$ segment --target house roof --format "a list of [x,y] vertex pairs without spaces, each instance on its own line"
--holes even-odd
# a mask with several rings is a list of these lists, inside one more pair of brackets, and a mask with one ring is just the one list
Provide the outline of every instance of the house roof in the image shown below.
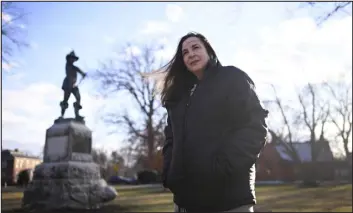
[[[292,143],[293,147],[298,155],[298,156],[302,162],[308,162],[312,161],[311,146],[312,145],[308,142],[294,142],[296,143]],[[332,161],[333,159],[333,154],[329,145],[327,141],[325,142],[316,142],[320,151],[318,156],[317,161],[321,162],[325,162]],[[288,154],[288,153],[285,147],[285,144],[281,143],[282,144],[276,144],[275,148],[278,153],[279,153],[281,158],[288,161],[293,161],[292,155]]]
[[4,152],[5,153],[9,153],[8,154],[13,156],[14,157],[20,157],[34,159],[39,159],[40,161],[40,158],[36,156],[30,155],[27,154],[19,151],[14,150],[10,150],[6,149],[7,150],[2,150],[2,156]]

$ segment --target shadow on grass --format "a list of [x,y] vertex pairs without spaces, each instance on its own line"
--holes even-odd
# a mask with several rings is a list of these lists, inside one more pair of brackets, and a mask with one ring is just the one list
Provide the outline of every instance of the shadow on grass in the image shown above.
[[[69,209],[53,210],[49,211],[37,210],[30,211],[30,212],[37,213],[75,213],[79,212],[86,213],[112,213],[129,212],[150,211],[157,211],[161,209],[161,208],[165,209],[169,209],[172,210],[172,204],[169,200],[165,202],[157,204],[152,203],[150,204],[144,204],[142,205],[138,203],[134,204],[136,205],[122,206],[118,204],[109,204],[104,206],[99,209],[91,210],[85,210]],[[29,212],[22,209],[18,208],[17,209],[5,210],[1,210],[1,212],[6,213],[22,213]]]
[[1,212],[6,213],[23,213],[27,212],[40,213],[75,213],[79,212],[86,213],[110,213],[110,212],[114,213],[121,212],[125,212],[130,211],[126,208],[118,205],[106,205],[108,206],[103,206],[103,207],[99,209],[89,210],[85,210],[69,209],[53,210],[49,211],[39,210],[25,211],[25,210],[20,208],[8,210],[1,210]]
[[[312,188],[299,188],[295,186],[272,186],[258,187],[257,190],[258,204],[255,208],[257,212],[295,211],[298,212],[302,211],[306,212],[333,211],[347,211],[352,209],[351,203],[352,199],[352,184],[348,185],[344,185]],[[111,212],[115,213],[120,212],[131,212],[148,211],[152,212],[161,211],[173,211],[172,193],[164,191],[162,187],[158,187],[153,188],[137,188],[120,190],[118,189],[120,196],[112,202],[108,203],[99,210],[71,211],[73,210],[49,211],[52,212],[86,212],[84,213],[95,212],[106,213]],[[3,212],[25,212],[17,208],[20,206],[20,199],[3,199],[3,208],[6,207],[6,209],[2,209]],[[40,213],[44,211],[36,211]],[[7,209],[14,209],[12,210],[5,210]]]
[[[274,188],[271,193],[265,193],[263,190],[262,193],[258,193],[259,201],[258,203],[268,209],[272,209],[275,211],[299,211],[310,212],[331,211],[335,211],[335,209],[338,209],[343,206],[347,206],[351,205],[352,197],[352,185],[341,185],[341,186],[309,188],[295,188],[295,191],[289,189],[287,193],[285,193],[282,191],[278,191]],[[273,195],[277,193],[277,196],[273,196]]]

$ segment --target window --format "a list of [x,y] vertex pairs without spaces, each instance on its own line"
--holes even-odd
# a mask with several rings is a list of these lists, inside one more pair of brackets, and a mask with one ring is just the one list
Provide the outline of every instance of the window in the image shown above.
[[24,164],[23,159],[16,159],[16,168],[22,168],[23,166],[23,162]]

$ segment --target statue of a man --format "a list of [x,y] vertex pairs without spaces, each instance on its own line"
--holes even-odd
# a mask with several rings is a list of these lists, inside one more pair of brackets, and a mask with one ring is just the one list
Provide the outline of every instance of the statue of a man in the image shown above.
[[72,92],[76,100],[76,102],[72,105],[74,106],[75,114],[76,119],[82,120],[84,118],[83,117],[79,115],[79,110],[82,109],[81,102],[80,104],[81,99],[79,89],[77,83],[77,73],[80,73],[83,79],[86,75],[85,71],[84,73],[81,69],[74,65],[73,63],[79,59],[80,58],[76,56],[74,51],[72,51],[67,55],[66,56],[66,76],[64,80],[63,81],[62,88],[64,92],[64,98],[62,102],[60,102],[61,110],[61,118],[64,116],[65,112],[68,107],[68,101]]

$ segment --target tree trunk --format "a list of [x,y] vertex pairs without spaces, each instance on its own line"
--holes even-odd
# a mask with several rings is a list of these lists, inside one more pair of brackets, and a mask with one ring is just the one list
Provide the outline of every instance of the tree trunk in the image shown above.
[[350,154],[348,144],[348,139],[345,139],[344,144],[344,148],[347,159]]
[[301,187],[315,187],[319,186],[319,182],[317,180],[316,163],[316,161],[312,161],[310,162],[301,164],[303,165],[301,171],[302,176],[303,178],[301,183],[300,184]]
[[154,133],[152,124],[152,120],[150,118],[149,121],[147,125],[148,127],[148,136],[147,140],[148,144],[148,154],[147,159],[148,161],[147,166],[148,164],[148,169],[153,169],[154,165],[153,166],[154,158]]

